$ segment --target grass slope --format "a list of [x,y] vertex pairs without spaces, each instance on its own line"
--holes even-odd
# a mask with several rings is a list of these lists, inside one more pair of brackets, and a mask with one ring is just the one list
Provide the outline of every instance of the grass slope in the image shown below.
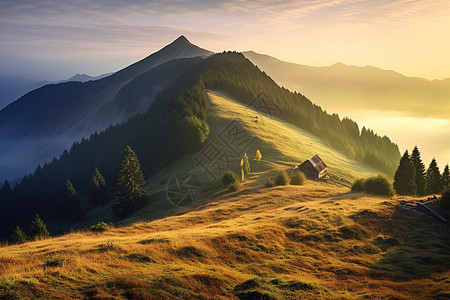
[[360,194],[347,194],[348,189],[310,180],[305,186],[291,186],[266,189],[251,183],[258,175],[251,174],[244,190],[236,193],[219,192],[210,197],[208,202],[185,214],[145,223],[137,223],[132,226],[112,229],[103,233],[77,232],[56,238],[0,248],[0,297],[12,299],[37,297],[75,299],[85,298],[92,299],[126,298],[155,299],[255,299],[291,299],[295,298],[362,299],[423,299],[450,296],[450,265],[449,228],[424,215],[419,215],[399,205],[399,200],[371,197]]
[[[275,118],[270,118],[251,109],[217,91],[208,91],[208,95],[211,101],[211,105],[208,112],[208,124],[210,124],[210,133],[207,143],[213,143],[225,148],[226,147],[219,137],[228,127],[232,122],[237,122],[242,133],[241,140],[254,140],[245,150],[250,158],[253,159],[258,148],[263,156],[262,161],[252,161],[252,172],[257,175],[255,184],[263,185],[269,177],[274,177],[278,170],[291,168],[316,154],[320,156],[328,166],[332,178],[326,181],[334,184],[348,186],[357,178],[365,177],[376,174],[378,171],[353,160],[325,145],[322,140],[295,126]],[[209,175],[205,175],[204,169],[196,163],[193,157],[198,156],[197,154],[187,155],[170,165],[148,180],[147,188],[152,192],[152,200],[148,206],[126,219],[121,221],[120,224],[127,224],[138,221],[155,219],[177,213],[177,210],[167,199],[164,183],[178,176],[185,174],[193,174],[200,183],[205,195],[209,195],[222,187],[221,178],[215,181]],[[90,224],[104,220],[111,221],[115,219],[109,209],[100,208],[90,213]],[[231,158],[230,169],[239,174],[239,159]],[[88,224],[79,224],[83,226]]]
[[[190,208],[177,209],[170,205],[163,192],[154,194],[152,204],[123,222],[168,216],[151,222],[138,222],[128,226],[114,228],[102,233],[79,231],[55,238],[0,248],[0,298],[13,299],[34,298],[95,299],[315,299],[409,299],[444,298],[450,296],[450,264],[449,227],[424,214],[420,214],[401,205],[400,201],[415,202],[421,199],[407,198],[389,199],[351,193],[344,183],[354,177],[372,174],[373,170],[361,166],[328,148],[316,138],[303,131],[274,119],[267,118],[235,102],[218,92],[210,91],[211,105],[209,113],[211,128],[210,142],[215,141],[233,119],[242,125],[247,136],[258,138],[247,148],[253,172],[246,177],[243,190],[231,193],[222,189],[219,183],[205,181],[203,199]],[[344,180],[308,181],[305,185],[265,188],[263,183],[279,169],[286,169],[317,152],[329,166],[331,174]],[[160,180],[188,171],[202,177],[203,170],[193,163],[192,154],[165,169],[149,180],[149,187],[153,190],[161,189]],[[252,160],[255,150],[261,149],[263,161]],[[97,212],[99,218],[108,211],[103,208]]]

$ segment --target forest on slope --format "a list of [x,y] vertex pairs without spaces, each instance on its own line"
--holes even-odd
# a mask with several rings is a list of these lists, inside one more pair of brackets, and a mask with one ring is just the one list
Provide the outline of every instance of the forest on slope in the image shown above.
[[[131,146],[139,158],[144,173],[147,178],[165,166],[186,154],[200,150],[208,135],[209,129],[206,119],[209,102],[205,89],[222,90],[243,103],[250,105],[258,97],[279,108],[278,117],[310,132],[322,138],[332,147],[359,161],[369,164],[388,174],[392,174],[400,157],[398,147],[386,137],[380,137],[370,130],[364,128],[360,131],[357,124],[352,120],[345,118],[341,120],[337,114],[330,115],[302,95],[280,87],[269,77],[257,68],[240,53],[229,52],[214,55],[199,61],[156,96],[152,105],[145,114],[139,115],[120,125],[112,126],[103,132],[93,134],[90,138],[74,143],[69,151],[65,150],[61,156],[37,168],[34,173],[26,176],[12,189],[4,187],[1,191],[1,204],[3,208],[0,214],[1,237],[6,238],[16,225],[27,226],[37,212],[46,219],[60,224],[59,228],[69,229],[71,225],[83,218],[83,213],[92,208],[93,204],[88,202],[90,183],[94,171],[97,167],[105,178],[109,191],[113,190],[123,152],[127,145]],[[64,191],[66,180],[71,180],[79,196],[74,203],[64,203]],[[9,219],[5,216],[16,216]]]

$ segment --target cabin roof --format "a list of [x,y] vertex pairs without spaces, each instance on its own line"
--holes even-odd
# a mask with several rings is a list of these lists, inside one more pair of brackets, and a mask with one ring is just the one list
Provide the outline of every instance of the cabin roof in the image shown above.
[[315,170],[319,173],[324,170],[327,166],[326,165],[317,154],[315,155],[303,163],[302,165],[308,162],[312,165]]

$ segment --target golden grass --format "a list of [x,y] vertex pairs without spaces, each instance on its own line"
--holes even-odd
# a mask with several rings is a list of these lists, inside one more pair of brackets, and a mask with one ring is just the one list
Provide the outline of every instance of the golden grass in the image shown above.
[[[209,117],[213,119],[210,138],[214,139],[231,120],[236,120],[245,127],[248,135],[257,138],[247,151],[250,158],[252,172],[246,176],[241,190],[230,191],[217,183],[202,181],[205,192],[202,199],[191,208],[179,209],[170,206],[162,193],[153,195],[152,204],[121,223],[132,225],[115,228],[99,233],[81,231],[50,239],[0,247],[0,298],[13,299],[44,298],[83,299],[109,299],[113,298],[146,299],[249,299],[253,298],[280,299],[409,299],[448,298],[450,294],[450,231],[448,226],[400,205],[400,201],[416,202],[422,199],[373,197],[360,193],[350,193],[347,184],[355,178],[377,173],[372,169],[361,165],[330,149],[315,137],[288,124],[259,115],[256,122],[254,112],[216,92],[210,92],[211,106]],[[278,170],[287,169],[317,152],[328,165],[335,180],[323,181],[308,181],[302,186],[285,186],[265,187],[268,178],[274,178]],[[148,186],[153,190],[160,189],[159,179],[189,171],[201,177],[203,170],[193,165],[192,156],[188,155],[166,168],[149,180]],[[110,211],[105,207],[92,212],[92,220],[103,221]],[[259,148],[264,158],[259,162],[251,158]],[[138,221],[159,218],[150,222]]]
[[298,298],[338,298],[344,299],[393,297],[397,299],[428,298],[447,295],[450,288],[448,229],[427,216],[421,216],[398,205],[400,200],[366,196],[362,194],[348,194],[348,188],[328,185],[324,183],[308,181],[304,186],[291,186],[267,188],[256,185],[258,175],[250,174],[244,190],[233,193],[222,190],[191,212],[150,222],[140,222],[127,227],[115,228],[102,233],[78,232],[55,238],[0,248],[0,297],[91,298],[114,298],[170,299],[203,297],[223,299],[266,295],[275,299]]

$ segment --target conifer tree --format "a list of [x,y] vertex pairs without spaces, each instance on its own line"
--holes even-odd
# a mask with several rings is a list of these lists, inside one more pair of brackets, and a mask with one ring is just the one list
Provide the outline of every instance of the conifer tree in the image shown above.
[[415,195],[416,193],[415,173],[415,169],[412,161],[409,155],[407,149],[399,162],[398,168],[394,176],[394,188],[397,194],[402,195]]
[[244,153],[243,159],[243,163],[242,167],[244,174],[246,174],[250,173],[250,165],[248,157],[246,153]]
[[66,180],[65,189],[64,199],[62,203],[63,207],[64,205],[64,211],[63,209],[62,215],[73,220],[79,220],[82,216],[82,210],[79,198],[73,185],[70,180]]
[[126,148],[124,157],[122,161],[116,186],[115,195],[115,203],[113,206],[113,211],[118,217],[123,217],[140,208],[148,196],[148,193],[144,186],[145,182],[144,176],[141,170],[140,164],[136,155],[129,145]]
[[450,174],[449,165],[447,164],[444,169],[442,176],[442,189],[445,190],[450,188]]
[[15,243],[20,244],[25,243],[28,239],[27,235],[25,233],[22,229],[21,227],[17,226],[14,231],[11,237],[12,241]]
[[426,184],[425,175],[426,175],[425,171],[425,167],[421,159],[420,151],[419,150],[417,146],[415,146],[412,152],[411,157],[415,170],[415,181],[417,189],[417,195],[421,196],[426,195]]
[[31,229],[32,235],[35,239],[38,238],[46,238],[50,236],[50,234],[47,229],[46,225],[43,221],[39,216],[40,215],[36,214],[35,218],[32,222],[30,227]]
[[442,179],[436,160],[433,158],[426,173],[426,187],[428,194],[432,194],[441,193],[442,191]]
[[108,202],[109,202],[108,191],[107,193],[106,187],[106,183],[105,179],[98,169],[99,168],[95,168],[91,181],[89,199],[91,203],[96,204],[104,204]]
[[3,184],[2,189],[0,191],[0,201],[8,199],[8,197],[12,194],[12,190],[10,185],[8,181],[9,180],[5,180]]

